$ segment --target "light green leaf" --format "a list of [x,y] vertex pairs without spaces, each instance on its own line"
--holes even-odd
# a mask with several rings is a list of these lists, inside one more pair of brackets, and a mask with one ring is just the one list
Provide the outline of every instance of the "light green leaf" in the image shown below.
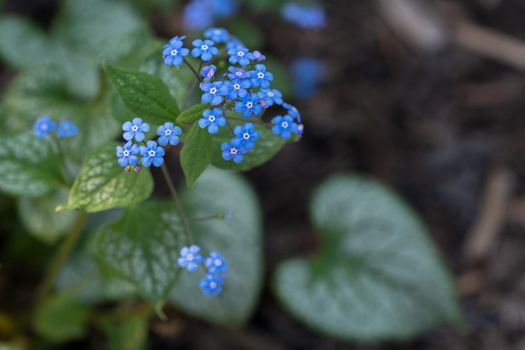
[[[223,142],[230,142],[232,137],[230,131],[226,128],[222,128],[218,134],[214,135],[213,140],[214,145],[213,147],[212,164],[217,167],[224,169],[243,171],[249,170],[266,162],[273,158],[282,148],[286,143],[286,141],[280,137],[273,134],[270,129],[261,125],[255,124],[255,129],[260,133],[260,137],[253,149],[244,156],[244,160],[239,164],[237,164],[232,161],[225,161],[222,157],[222,153],[221,146]],[[245,124],[242,122],[234,122],[232,127]]]
[[231,222],[219,219],[191,222],[195,241],[203,250],[203,254],[213,251],[217,251],[226,258],[229,268],[225,281],[224,289],[222,295],[211,297],[203,295],[199,288],[199,280],[204,277],[204,273],[182,273],[170,299],[178,308],[187,313],[217,323],[223,323],[229,326],[242,324],[250,317],[258,299],[261,286],[262,272],[261,212],[255,192],[239,175],[209,167],[191,189],[183,194],[182,199],[187,211],[193,217],[205,217],[210,215],[232,213]]
[[89,308],[85,305],[75,300],[70,295],[59,295],[49,298],[38,306],[35,312],[34,326],[38,334],[52,341],[61,342],[70,340],[82,337],[85,333],[89,315]]
[[53,243],[61,237],[73,223],[77,217],[78,213],[70,211],[56,213],[55,210],[57,206],[63,203],[67,200],[67,192],[63,189],[53,191],[51,194],[38,198],[20,198],[17,204],[20,220],[31,234],[45,242],[49,243]]
[[117,222],[101,229],[98,233],[95,245],[97,257],[103,270],[113,275],[124,279],[134,285],[140,294],[159,310],[174,286],[180,270],[177,266],[177,258],[184,239],[184,233],[181,221],[170,202],[156,202],[128,208],[121,219]]
[[189,108],[184,111],[177,117],[176,122],[180,124],[186,123],[190,123],[194,122],[198,120],[203,116],[203,112],[207,109],[209,108],[209,106],[204,104],[198,104]]
[[194,123],[188,133],[184,138],[184,144],[180,155],[182,168],[185,175],[188,188],[192,185],[207,167],[210,163],[212,155],[212,149],[213,145],[212,136],[207,131],[207,129],[201,129],[197,123]]
[[298,258],[282,263],[275,273],[274,286],[279,299],[290,312],[312,328],[337,338],[367,341],[390,339],[405,339],[444,322],[449,322],[457,325],[463,322],[450,276],[429,239],[426,230],[415,213],[396,195],[375,181],[357,176],[339,176],[328,181],[320,187],[314,196],[311,207],[312,219],[321,236],[322,248],[318,256],[310,260]]
[[37,139],[33,132],[25,132],[9,136],[5,135],[0,138],[0,190],[4,191],[11,194],[20,196],[37,197],[45,194],[58,185],[63,184],[63,180],[60,172],[60,167],[59,160],[56,149],[49,138],[45,138],[41,140]]
[[171,95],[166,86],[161,79],[155,76],[140,72],[123,69],[111,66],[105,66],[105,71],[112,81],[115,89],[122,99],[130,111],[140,116],[147,121],[153,124],[162,124],[167,121],[174,121],[179,112],[178,104]]
[[127,173],[119,165],[115,153],[116,143],[110,143],[95,150],[86,158],[78,176],[74,183],[69,195],[68,203],[60,209],[80,209],[90,212],[96,212],[113,208],[131,206],[139,203],[147,199],[150,195],[153,189],[153,181],[150,172],[143,168],[139,173]]

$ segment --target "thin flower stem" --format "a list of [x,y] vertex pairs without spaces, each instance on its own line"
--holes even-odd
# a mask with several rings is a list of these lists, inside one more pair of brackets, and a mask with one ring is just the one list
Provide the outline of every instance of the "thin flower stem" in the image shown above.
[[216,219],[220,220],[224,219],[224,214],[216,214],[214,215],[209,215],[207,216],[190,218],[189,220],[192,221],[204,221]]
[[88,217],[87,213],[81,212],[63,241],[51,264],[49,269],[38,290],[38,300],[41,301],[47,294],[53,286],[63,266],[72,252],[78,241]]
[[192,231],[188,217],[181,202],[167,168],[165,164],[161,168],[164,177],[177,208],[179,214],[182,218],[186,233],[191,244],[194,244]]
[[191,64],[188,60],[184,59],[185,64],[188,66],[195,76],[198,81],[201,82],[201,78],[199,74]]
[[51,137],[57,148],[60,164],[60,169],[63,177],[69,187],[71,187],[72,183],[71,179],[71,175],[68,170],[66,163],[65,154],[62,147],[60,140],[54,135],[52,133]]

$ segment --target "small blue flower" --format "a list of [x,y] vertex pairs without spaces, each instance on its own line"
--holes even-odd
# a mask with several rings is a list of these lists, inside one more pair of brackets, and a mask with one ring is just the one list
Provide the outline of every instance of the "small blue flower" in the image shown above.
[[189,54],[189,49],[183,47],[183,40],[187,37],[183,36],[175,36],[167,43],[169,44],[164,45],[163,56],[164,62],[166,66],[179,66],[183,64],[184,57]]
[[281,13],[284,18],[293,23],[303,28],[313,29],[317,29],[325,27],[327,20],[325,11],[319,6],[313,5],[303,5],[295,3],[287,3],[282,9]]
[[205,82],[201,84],[200,88],[204,93],[201,98],[202,103],[210,103],[213,105],[217,105],[221,104],[223,100],[223,96],[225,96],[228,92],[228,88],[224,85],[222,81],[215,82]]
[[246,48],[242,47],[238,47],[228,50],[229,60],[230,64],[240,64],[241,66],[245,66],[249,65],[251,61],[255,60],[255,58],[253,54]]
[[237,0],[207,0],[212,12],[213,16],[219,19],[231,16],[235,14],[238,9],[239,5]]
[[219,295],[222,291],[222,287],[224,283],[224,279],[221,277],[208,274],[200,281],[200,287],[204,294],[207,295]]
[[225,142],[221,145],[222,154],[222,158],[227,161],[233,160],[236,164],[238,164],[242,162],[244,158],[244,155],[247,151],[240,145],[238,141],[234,139],[231,143]]
[[288,115],[284,116],[277,116],[271,120],[274,125],[272,128],[272,132],[277,135],[280,135],[284,139],[289,139],[294,131],[296,134],[298,125],[294,122],[293,118]]
[[209,109],[205,110],[202,117],[199,121],[199,127],[203,129],[208,128],[209,134],[215,134],[219,131],[219,127],[222,127],[226,125],[226,119],[223,114],[223,111],[219,108],[213,108],[213,110]]
[[183,8],[183,23],[185,28],[192,30],[201,30],[213,24],[213,19],[212,14],[209,8],[208,4],[202,1],[191,1]]
[[75,136],[78,132],[78,128],[74,122],[68,119],[65,120],[59,123],[57,130],[57,136],[60,138],[70,138]]
[[183,133],[182,129],[178,126],[177,126],[170,122],[166,122],[166,123],[158,128],[157,133],[159,137],[158,140],[159,145],[164,146],[170,145],[175,146],[179,143],[179,137],[177,137]]
[[232,80],[238,78],[246,78],[248,77],[248,73],[244,69],[235,67],[234,66],[230,66],[228,69],[229,73],[227,74],[228,78]]
[[242,48],[246,48],[246,45],[243,43],[238,39],[234,37],[231,37],[226,44],[226,50],[228,51],[234,49]]
[[191,52],[191,55],[196,58],[200,57],[202,61],[206,62],[211,60],[215,56],[219,54],[219,49],[214,46],[214,42],[210,40],[202,40],[198,39],[192,42],[194,47]]
[[268,90],[261,90],[259,93],[260,100],[263,107],[263,108],[267,108],[274,105],[275,104],[280,105],[284,104],[283,103],[282,93],[278,90],[274,89],[270,89]]
[[229,39],[229,34],[227,30],[223,28],[211,28],[207,30],[206,30],[204,34],[205,37],[215,42],[216,43],[224,43],[228,41]]
[[205,261],[205,265],[208,271],[208,274],[215,275],[221,275],[226,273],[228,269],[228,266],[226,261],[218,252],[212,251],[209,256]]
[[225,83],[228,90],[227,98],[231,100],[235,100],[239,98],[243,98],[247,96],[248,94],[248,90],[251,86],[251,84],[249,80],[236,78],[237,79],[233,79],[230,81],[226,81]]
[[200,73],[203,78],[204,82],[205,81],[211,80],[214,76],[216,72],[216,68],[217,69],[215,65],[208,65],[210,66],[205,66],[202,68]]
[[273,74],[269,72],[266,71],[266,66],[261,64],[256,65],[256,66],[254,71],[251,71],[251,79],[252,87],[261,87],[261,89],[268,89],[270,86],[270,82],[273,81]]
[[297,134],[300,136],[302,136],[304,132],[304,126],[303,124],[299,124],[297,127]]
[[289,115],[299,123],[301,123],[302,119],[300,114],[298,110],[292,105],[288,103],[283,103],[282,106],[288,111],[288,115]]
[[142,158],[141,162],[144,167],[149,167],[153,164],[156,167],[161,167],[164,163],[163,155],[164,157],[165,153],[163,148],[157,145],[157,142],[150,140],[146,142],[146,146],[141,146],[140,151]]
[[183,247],[180,251],[180,256],[177,261],[179,267],[185,269],[190,272],[193,272],[197,270],[199,265],[203,260],[203,258],[200,252],[200,248],[196,245],[193,245],[189,247]]
[[243,117],[247,118],[253,116],[257,116],[261,113],[263,109],[260,103],[259,98],[257,94],[251,94],[242,99],[242,100],[235,103],[235,111],[241,113]]
[[300,98],[309,98],[317,92],[318,86],[325,74],[326,70],[325,65],[318,59],[310,57],[302,57],[295,60],[292,65],[291,70],[294,80],[294,87],[295,95]]
[[243,126],[237,125],[234,130],[234,133],[236,137],[236,143],[246,150],[250,150],[254,148],[254,143],[259,139],[260,135],[258,131],[256,131],[254,125],[251,123],[247,123]]
[[254,51],[253,54],[256,62],[261,62],[265,60],[266,60],[265,54],[264,56],[261,52],[258,51]]
[[125,168],[129,166],[136,166],[138,163],[139,145],[133,144],[130,140],[123,146],[116,146],[116,154],[118,158],[118,162],[121,167]]
[[122,127],[123,132],[123,137],[126,141],[130,141],[134,138],[136,141],[141,142],[146,138],[144,133],[149,131],[149,126],[146,122],[145,124],[142,119],[137,117],[130,122],[125,122]]
[[56,129],[56,125],[53,121],[49,116],[41,116],[35,123],[33,127],[35,135],[38,139],[41,139],[51,132]]

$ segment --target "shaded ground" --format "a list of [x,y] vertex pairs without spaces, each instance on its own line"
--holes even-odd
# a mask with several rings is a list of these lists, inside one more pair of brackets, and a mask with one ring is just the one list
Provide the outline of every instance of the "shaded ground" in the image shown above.
[[[408,47],[383,21],[372,1],[331,0],[327,3],[331,24],[324,33],[307,33],[272,18],[256,17],[267,37],[267,51],[287,61],[302,53],[321,58],[330,69],[318,96],[298,105],[305,119],[306,135],[300,143],[289,146],[271,162],[248,173],[260,195],[265,215],[266,282],[260,304],[246,331],[230,331],[187,319],[174,319],[163,327],[154,324],[150,343],[152,349],[367,349],[525,349],[525,254],[524,215],[520,205],[525,187],[525,163],[522,159],[525,149],[525,77],[522,72],[498,62],[490,61],[450,44],[436,53],[423,53]],[[329,175],[350,171],[368,173],[398,189],[421,213],[449,266],[457,277],[464,309],[471,328],[467,334],[460,334],[445,327],[423,335],[411,343],[368,346],[340,343],[321,337],[306,329],[277,306],[269,288],[269,279],[276,264],[283,258],[313,251],[318,243],[307,219],[307,202],[313,188]],[[503,171],[515,183],[505,203],[511,215],[496,227],[497,237],[477,263],[468,263],[465,254],[466,240],[478,215],[487,181]],[[492,1],[463,1],[467,15],[480,24],[525,41],[525,4],[520,0]],[[55,8],[48,1],[38,0],[29,7],[10,0],[12,9],[22,9],[44,23]],[[71,348],[91,348],[101,340],[95,332],[89,344],[73,344]],[[164,28],[156,28],[163,34],[171,34]]]

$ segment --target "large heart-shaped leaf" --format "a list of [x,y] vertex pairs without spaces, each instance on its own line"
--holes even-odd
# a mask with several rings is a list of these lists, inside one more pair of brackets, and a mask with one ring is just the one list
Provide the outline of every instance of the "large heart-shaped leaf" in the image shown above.
[[44,195],[51,190],[55,186],[63,183],[63,179],[60,173],[60,164],[56,149],[50,138],[45,138],[40,140],[30,131],[9,136],[5,135],[0,138],[0,190],[15,195],[33,197]]
[[[278,153],[286,143],[286,141],[280,137],[273,134],[269,128],[256,123],[255,128],[260,134],[260,138],[256,143],[254,148],[244,156],[244,160],[239,164],[237,164],[232,161],[225,161],[222,157],[222,153],[221,146],[223,142],[230,142],[232,138],[231,132],[226,128],[222,128],[213,138],[214,145],[213,149],[212,164],[217,167],[224,169],[243,171],[251,169],[268,161]],[[245,124],[242,122],[236,121],[231,125],[235,126]]]
[[120,220],[113,224],[105,227],[99,231],[95,244],[97,257],[103,270],[111,274],[124,279],[134,285],[139,293],[159,310],[173,288],[177,279],[180,269],[177,268],[177,258],[184,239],[184,233],[181,221],[171,202],[156,202],[128,208]]
[[284,306],[294,315],[311,327],[329,335],[344,339],[370,340],[407,338],[446,321],[458,325],[463,321],[451,279],[428,238],[426,230],[414,212],[393,193],[375,181],[355,176],[339,176],[328,181],[318,190],[313,199],[311,207],[312,220],[321,235],[322,247],[318,255],[310,260],[299,258],[284,262],[275,273],[275,289]]
[[115,152],[116,143],[110,143],[95,150],[86,158],[78,176],[74,183],[69,195],[68,203],[60,208],[63,209],[80,209],[90,212],[95,212],[118,207],[124,207],[134,205],[143,201],[149,197],[153,189],[153,181],[150,172],[144,169],[138,173],[127,173],[119,166]]
[[261,215],[256,196],[251,187],[238,175],[210,168],[197,180],[192,189],[185,192],[182,199],[188,213],[196,218],[219,214],[232,213],[232,220],[223,220],[217,219],[191,222],[195,241],[205,252],[218,251],[227,259],[229,267],[223,292],[220,296],[212,297],[203,295],[199,289],[199,279],[204,276],[200,273],[182,273],[171,298],[178,308],[190,314],[211,321],[230,325],[243,323],[249,318],[257,301],[261,285],[262,274]]

